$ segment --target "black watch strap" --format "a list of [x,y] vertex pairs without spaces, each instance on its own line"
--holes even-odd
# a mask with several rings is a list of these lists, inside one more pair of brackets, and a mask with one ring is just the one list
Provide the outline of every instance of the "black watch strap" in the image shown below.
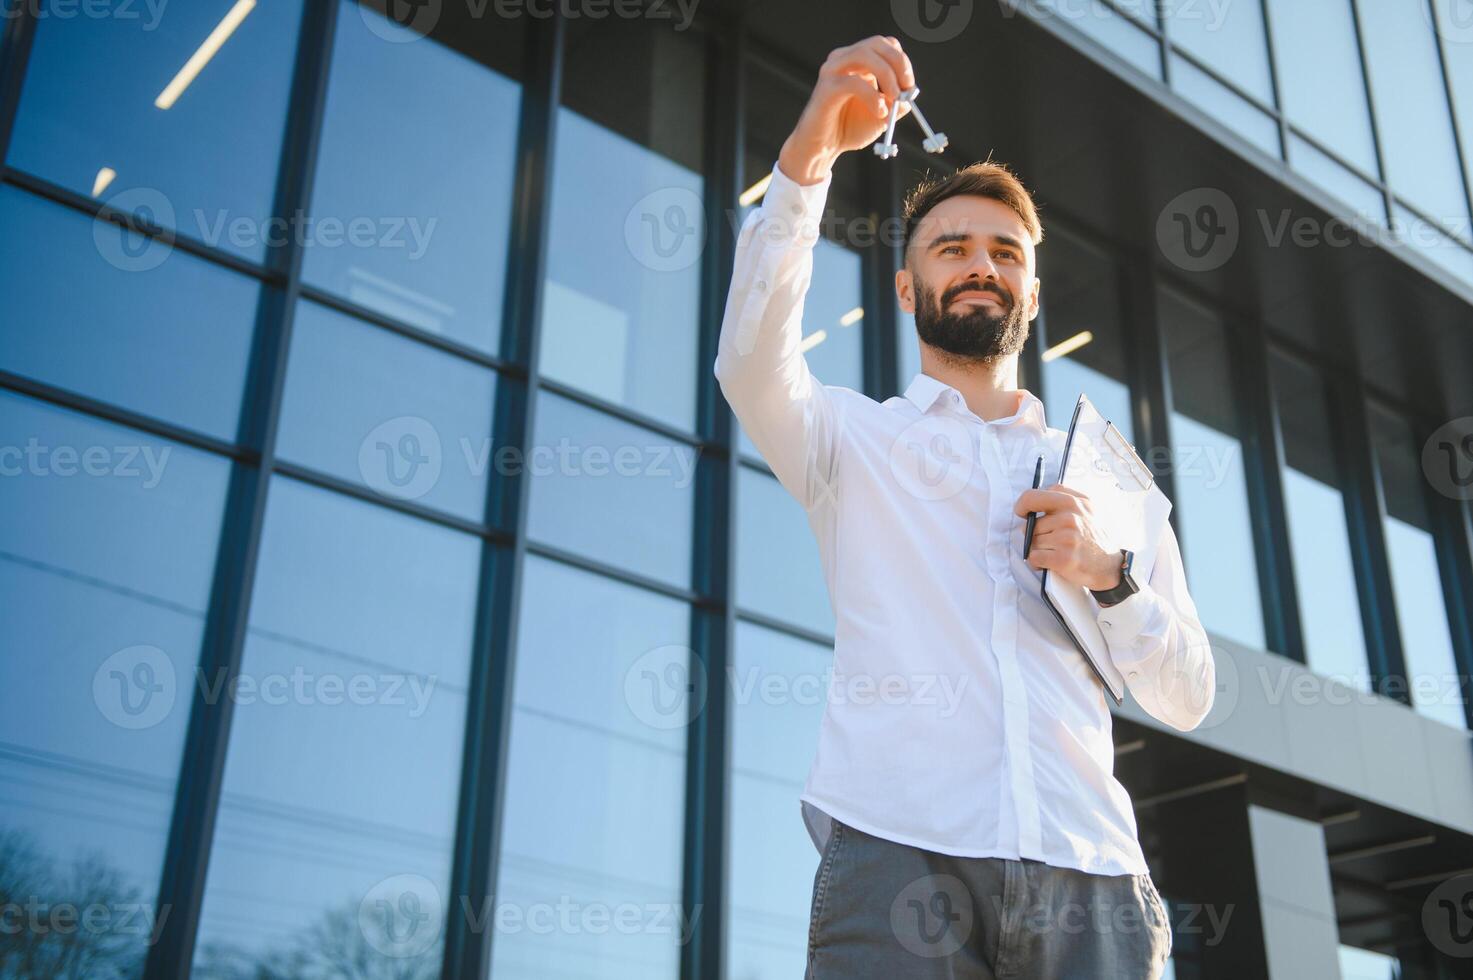
[[1130,551],[1122,548],[1120,568],[1121,575],[1119,584],[1110,590],[1091,590],[1092,595],[1103,606],[1115,605],[1139,591],[1138,586],[1130,575],[1134,554]]

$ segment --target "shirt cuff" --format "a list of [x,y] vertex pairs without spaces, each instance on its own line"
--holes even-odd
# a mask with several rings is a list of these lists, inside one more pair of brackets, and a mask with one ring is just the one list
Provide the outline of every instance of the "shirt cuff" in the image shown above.
[[765,240],[770,244],[800,244],[812,246],[818,238],[823,212],[833,177],[832,171],[820,182],[810,185],[801,185],[783,173],[779,164],[774,163],[769,185],[764,195],[762,206]]
[[1117,668],[1127,675],[1142,660],[1146,659],[1157,644],[1152,641],[1155,634],[1161,632],[1156,620],[1162,598],[1148,585],[1141,585],[1137,591],[1120,602],[1108,607],[1099,607],[1096,618]]

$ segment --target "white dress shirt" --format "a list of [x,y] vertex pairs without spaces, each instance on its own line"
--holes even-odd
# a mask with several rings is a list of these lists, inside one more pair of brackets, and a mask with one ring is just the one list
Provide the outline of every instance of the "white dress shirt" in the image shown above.
[[[1044,486],[1056,480],[1066,433],[1046,426],[1042,401],[1021,389],[1013,416],[986,421],[973,414],[957,390],[921,373],[903,394],[880,403],[850,388],[824,385],[810,373],[800,348],[803,301],[812,275],[812,250],[830,182],[799,186],[775,167],[763,203],[742,224],[714,373],[734,412],[780,482],[802,504],[817,540],[836,623],[834,665],[817,751],[802,799],[809,830],[821,848],[832,817],[875,836],[954,856],[1025,858],[1099,874],[1146,873],[1130,798],[1113,773],[1112,719],[1104,689],[1039,596],[1040,575],[1021,557],[1025,521],[1012,513],[1017,497],[1030,486],[1037,454],[1045,456]],[[1168,525],[1148,582],[1139,582],[1139,592],[1097,614],[1114,662],[1143,710],[1180,731],[1194,728],[1211,708],[1215,682],[1213,657],[1187,586],[1177,540]]]

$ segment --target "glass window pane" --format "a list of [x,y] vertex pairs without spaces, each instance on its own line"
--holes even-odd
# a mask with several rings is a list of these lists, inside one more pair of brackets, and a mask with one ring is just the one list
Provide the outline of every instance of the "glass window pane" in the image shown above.
[[1276,66],[1283,111],[1292,123],[1335,151],[1364,172],[1375,177],[1378,172],[1356,33],[1350,0],[1267,0],[1276,56]]
[[[1277,158],[1281,156],[1280,141],[1277,122],[1268,114],[1185,59],[1173,54],[1171,61],[1172,87],[1213,115],[1232,131],[1258,146],[1267,153]],[[1237,9],[1244,5],[1236,4],[1230,8]],[[1233,77],[1234,82],[1242,83],[1237,77]]]
[[1425,0],[1380,0],[1359,5],[1380,141],[1389,184],[1399,194],[1440,223],[1451,223],[1466,236],[1469,216],[1452,132],[1451,119],[1436,43]]
[[803,509],[770,474],[745,465],[740,467],[737,491],[737,602],[741,607],[825,634],[833,634],[835,622],[824,578],[818,546]]
[[1186,568],[1203,625],[1211,631],[1255,648],[1266,647],[1251,518],[1245,478],[1234,390],[1223,378],[1231,363],[1225,328],[1218,317],[1166,290],[1159,291],[1159,301],[1166,342],[1173,401],[1171,427],[1176,516]]
[[1297,362],[1276,357],[1271,362],[1271,382],[1280,420],[1286,465],[1282,473],[1284,499],[1303,640],[1309,667],[1324,675],[1333,676],[1362,689],[1369,689],[1369,675],[1354,561],[1351,555],[1343,489],[1344,479],[1336,453],[1327,392],[1318,373]]
[[907,313],[899,309],[897,304],[898,357],[899,365],[898,390],[902,395],[915,375],[921,372],[919,341],[913,314]]
[[[1051,427],[1067,430],[1080,392],[1087,394],[1093,404],[1132,443],[1134,439],[1127,374],[1117,266],[1106,257],[1063,234],[1054,231],[1038,252],[1040,295],[1045,325],[1043,359],[1046,416]],[[1144,457],[1146,449],[1137,447]]]
[[537,540],[682,587],[690,583],[697,449],[544,390],[538,398],[533,447],[526,462],[532,472],[527,534]]
[[[144,905],[128,927],[117,921],[102,932],[31,934],[36,960],[28,969],[6,954],[8,976],[69,976],[83,950],[97,957],[84,970],[87,976],[138,977],[157,916],[154,905],[166,844],[228,481],[227,461],[167,441],[8,393],[0,393],[0,613],[6,625],[0,681],[0,866],[6,903],[28,895],[49,908],[98,902],[116,912],[124,902]],[[4,940],[7,953],[17,952],[13,933]]]
[[120,210],[138,212],[185,235],[259,261],[264,257],[279,165],[302,6],[300,0],[256,4],[243,0],[202,0],[175,5],[138,4],[134,16],[47,16],[39,18],[8,162],[85,195],[102,199]]
[[1384,225],[1386,220],[1385,197],[1379,189],[1299,136],[1290,132],[1288,161],[1298,171],[1351,206],[1352,210],[1376,226]]
[[1423,714],[1459,728],[1467,726],[1428,504],[1421,449],[1405,421],[1373,407],[1371,418],[1372,436],[1386,507],[1384,529],[1403,654],[1414,707]]
[[[341,0],[311,212],[314,230],[303,260],[306,281],[403,322],[491,352],[499,345],[520,98],[519,71],[520,19],[500,20],[495,31],[464,32],[456,39],[468,50],[458,51],[435,40],[424,39],[353,0]],[[385,120],[392,120],[392,138],[385,139]]]
[[1082,3],[1077,0],[1038,0],[1037,8],[1040,14],[1057,18],[1087,34],[1117,55],[1148,75],[1159,80],[1161,76],[1160,44],[1153,36],[1100,0],[1088,0]]
[[[1172,43],[1189,52],[1266,105],[1273,106],[1273,91],[1261,4],[1256,2],[1218,4],[1198,3],[1167,4],[1168,30]],[[1172,70],[1174,75],[1180,62],[1174,60]]]
[[279,456],[369,487],[384,496],[418,501],[478,522],[483,520],[492,449],[490,424],[494,413],[494,374],[490,370],[305,300],[295,315],[278,443]]
[[[525,570],[507,776],[505,825],[495,901],[500,917],[492,946],[492,977],[533,980],[549,977],[675,980],[685,926],[680,908],[687,723],[703,705],[704,684],[690,700],[690,608],[679,602],[531,555]],[[569,907],[575,924],[596,913],[607,923],[633,922],[633,928],[546,928],[557,919]]]
[[543,375],[688,430],[694,428],[699,329],[700,259],[704,246],[702,164],[704,51],[697,38],[670,31],[664,22],[578,19],[567,30],[565,102],[558,112],[552,185],[547,278],[543,299],[540,371]]
[[[236,701],[220,807],[202,912],[194,976],[325,975],[338,969],[339,955],[367,972],[438,972],[445,916],[453,912],[449,884],[481,548],[474,537],[280,477],[271,484],[239,687],[213,690]],[[220,679],[203,678],[207,693]]]
[[0,187],[0,292],[5,298],[9,323],[0,333],[0,368],[234,442],[257,309],[259,284],[226,269],[51,202],[14,187]]
[[731,706],[729,897],[727,975],[746,980],[785,980],[803,975],[806,960],[811,890],[819,856],[799,815],[798,801],[816,750],[832,664],[833,651],[743,621],[738,624],[729,695]]
[[[822,384],[863,390],[863,318],[860,253],[821,237],[814,246],[812,280],[804,302],[802,331],[804,356],[814,377]],[[742,428],[740,432],[740,451],[757,458],[758,451]]]
[[1338,956],[1341,980],[1398,980],[1404,975],[1399,960],[1394,956],[1342,944],[1338,946]]

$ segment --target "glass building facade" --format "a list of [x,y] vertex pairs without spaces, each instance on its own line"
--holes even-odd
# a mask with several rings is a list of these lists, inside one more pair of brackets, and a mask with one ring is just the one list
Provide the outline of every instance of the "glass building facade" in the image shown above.
[[[454,1],[212,0],[159,7],[7,1],[0,61],[0,905],[0,977],[602,977],[763,980],[802,973],[816,855],[797,813],[831,672],[834,619],[809,525],[730,415],[712,372],[735,237],[807,96],[809,68],[769,35],[774,7],[626,4],[623,16],[546,16]],[[1227,652],[1364,691],[1388,726],[1469,764],[1469,505],[1429,485],[1424,452],[1442,419],[1378,391],[1322,353],[1242,318],[1185,275],[1137,265],[1101,226],[1044,210],[1043,309],[1020,371],[1060,428],[1081,389],[1138,445],[1166,487],[1202,621]],[[1449,0],[1270,0],[1227,4],[1025,4],[997,28],[1039,38],[1061,26],[1065,54],[1157,88],[1361,217],[1431,258],[1418,275],[1473,283],[1469,204],[1473,42]],[[1288,975],[1265,910],[1278,900],[1262,856],[1298,831],[1254,814],[1297,792],[1339,816],[1363,797],[1367,839],[1395,841],[1438,823],[1438,859],[1385,872],[1425,890],[1473,850],[1473,820],[1436,820],[1463,801],[1429,770],[1389,794],[1369,785],[1370,748],[1353,777],[1266,763],[1241,742],[1192,741],[1125,716],[1116,732],[1121,776],[1137,799],[1143,844],[1176,913],[1175,977]],[[836,171],[805,309],[803,349],[819,380],[887,398],[919,370],[914,325],[894,304],[895,226],[908,176],[934,161],[908,146],[894,167],[850,153]],[[1451,976],[1452,953],[1419,927],[1370,938],[1347,865],[1367,857],[1317,838],[1343,976]],[[1222,793],[1242,867],[1182,869],[1197,799]],[[1246,921],[1221,945],[1190,925],[1217,894]],[[1179,767],[1196,775],[1172,790],[1145,773]],[[879,7],[867,32],[904,33]]]

